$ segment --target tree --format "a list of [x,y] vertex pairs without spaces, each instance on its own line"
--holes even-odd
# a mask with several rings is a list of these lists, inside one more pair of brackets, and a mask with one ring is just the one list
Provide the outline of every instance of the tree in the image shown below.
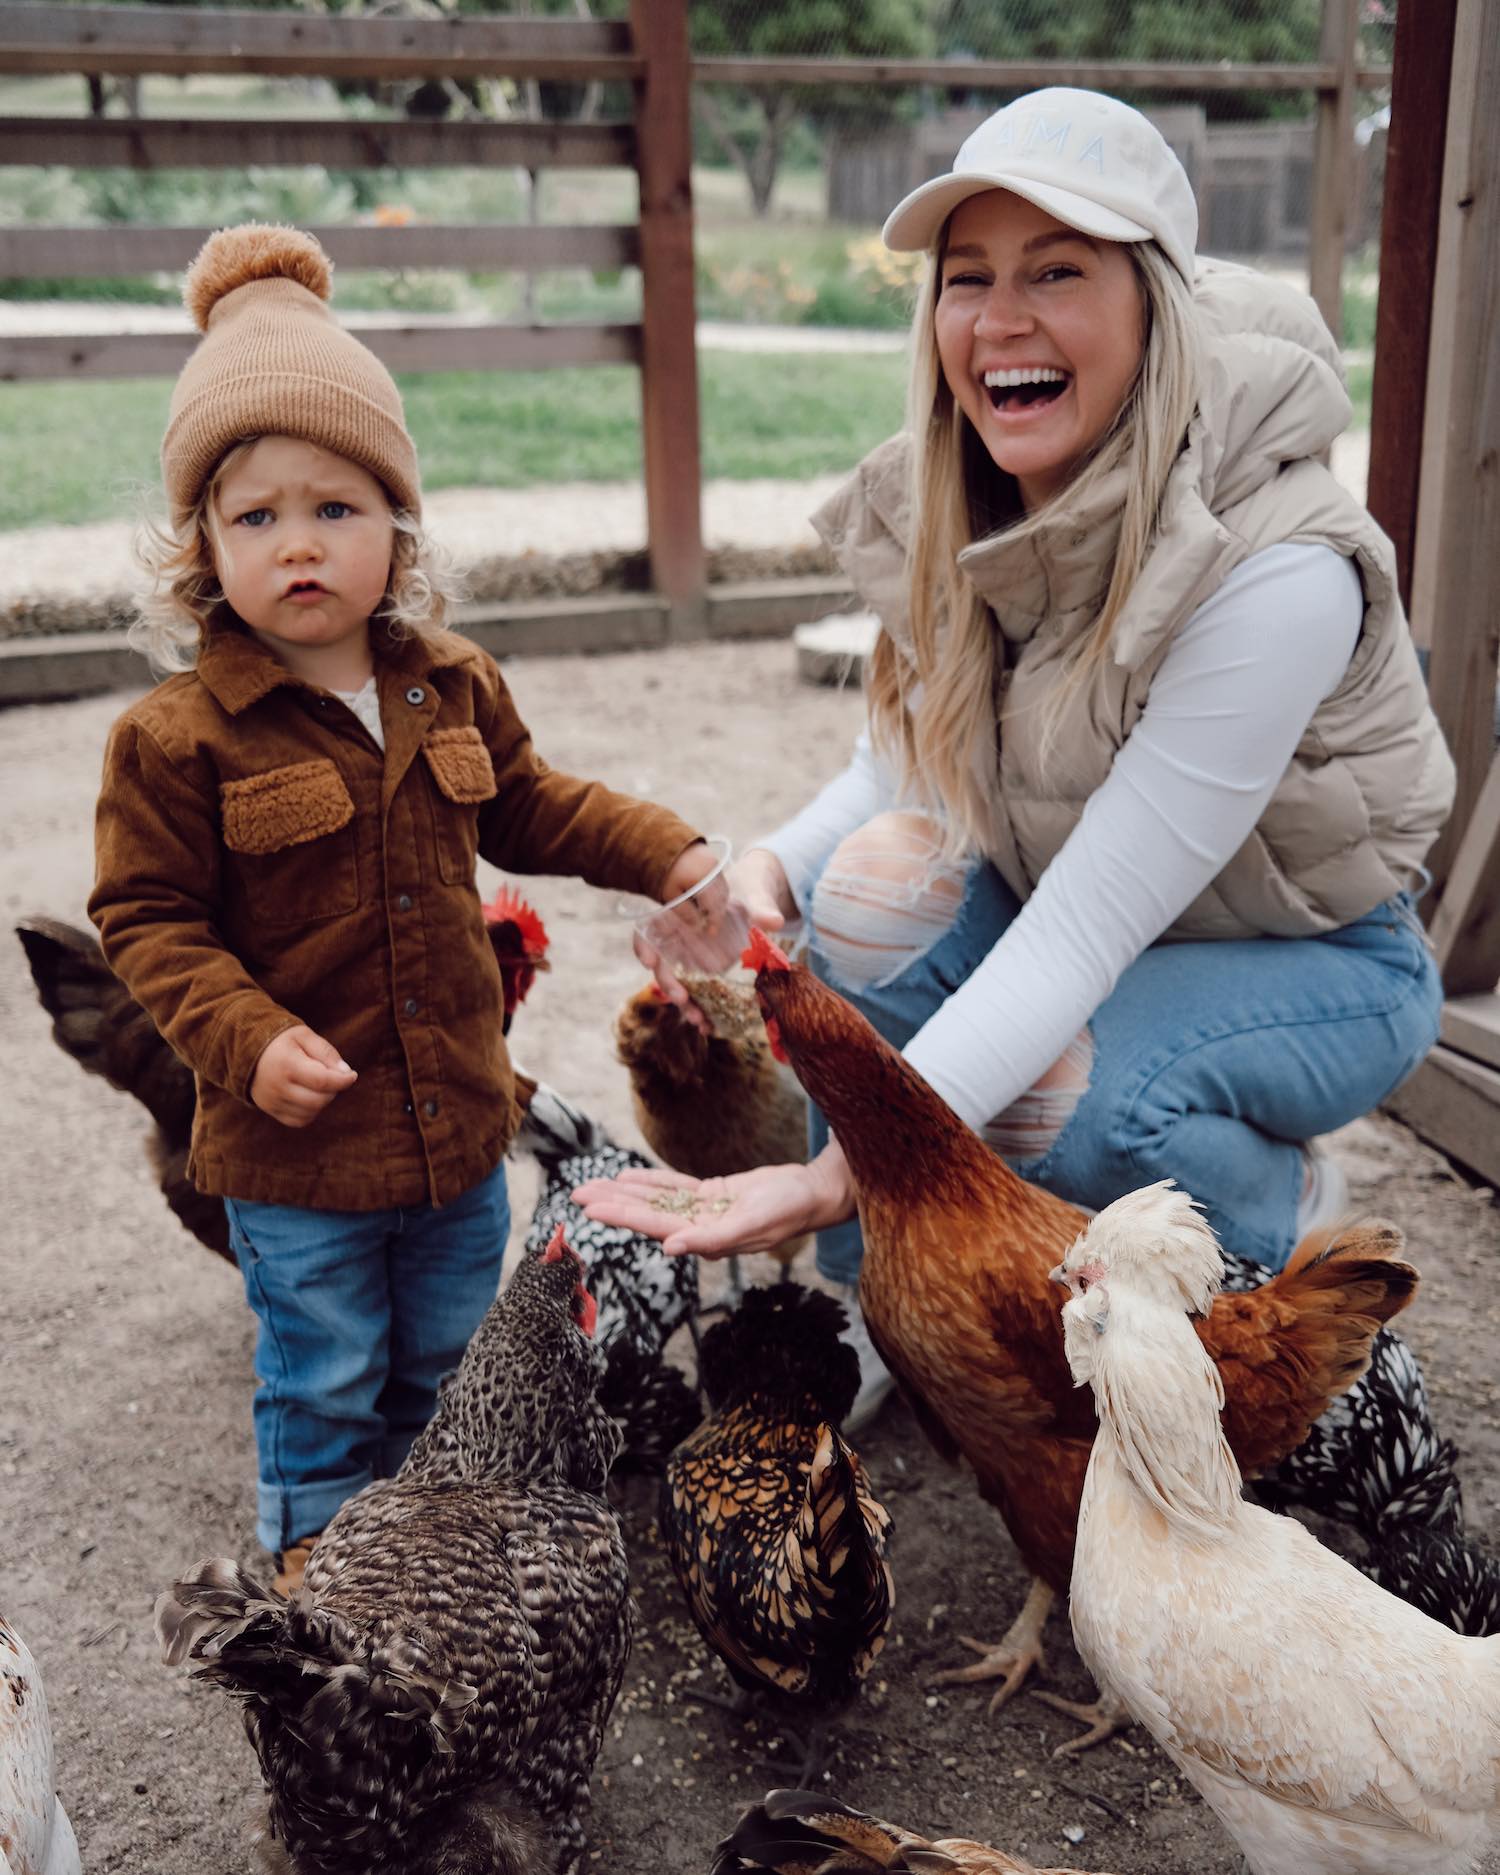
[[[768,58],[921,58],[931,51],[930,27],[915,0],[690,0],[690,28],[695,56],[732,56]],[[756,215],[767,214],[788,131],[799,114],[826,125],[851,109],[852,87],[755,86],[730,88],[730,96],[740,106],[741,129],[732,124],[715,86],[697,85],[694,95],[701,117],[725,153],[746,177]],[[898,112],[906,102],[900,92],[884,88],[858,91],[858,111],[865,120]]]
[[[1319,53],[1322,0],[1198,0],[1186,7],[1177,0],[1071,0],[1064,7],[1051,0],[932,0],[932,15],[939,56],[966,56],[983,59],[1096,59],[1116,61],[1271,63],[1315,62]],[[1209,91],[1200,94],[1173,92],[1173,102],[1202,102],[1209,117],[1270,115],[1289,108],[1287,95]]]

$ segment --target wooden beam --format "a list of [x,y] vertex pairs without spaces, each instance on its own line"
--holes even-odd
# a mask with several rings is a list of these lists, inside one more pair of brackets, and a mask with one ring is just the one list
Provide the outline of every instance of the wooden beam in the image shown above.
[[1450,1049],[1500,1070],[1500,994],[1492,991],[1451,997],[1445,1001],[1441,1014],[1440,1038]]
[[1368,508],[1395,545],[1402,602],[1410,606],[1421,450],[1411,440],[1421,437],[1425,410],[1446,122],[1457,0],[1426,0],[1397,10],[1390,124],[1386,146],[1367,496]]
[[1354,120],[1356,54],[1358,35],[1358,0],[1323,0],[1321,54],[1337,73],[1334,86],[1318,94],[1314,141],[1313,184],[1309,231],[1309,290],[1332,334],[1343,343],[1342,283],[1352,199],[1355,157]]
[[1495,755],[1461,841],[1455,848],[1445,888],[1430,925],[1433,945],[1446,991],[1452,996],[1493,991],[1500,980],[1500,755]]
[[[470,272],[535,271],[566,267],[617,268],[636,263],[640,248],[635,225],[426,224],[399,226],[320,226],[310,228],[336,266],[351,270],[423,268],[455,268]],[[0,279],[105,278],[184,270],[213,230],[207,227],[84,227],[0,227]]]
[[639,73],[627,30],[619,24],[588,21],[458,17],[435,19],[360,17],[186,8],[0,4],[0,71],[17,73],[188,74],[225,73],[384,78],[459,78],[483,76],[629,81]]
[[[924,60],[703,57],[692,61],[693,82],[753,86],[853,84],[884,86],[936,86],[962,90],[1023,89],[1060,85],[1100,88],[1113,92],[1160,90],[1286,92],[1335,89],[1342,80],[1339,65],[1325,56],[1319,63],[1213,64],[1068,60]],[[1356,65],[1353,78],[1363,88],[1383,88],[1390,83],[1390,67]]]
[[674,604],[674,636],[700,635],[706,576],[701,519],[700,434],[696,342],[691,99],[686,0],[630,0],[635,44],[646,60],[646,78],[636,86],[642,287],[642,430],[649,555],[654,586]]
[[1385,1109],[1411,1127],[1417,1134],[1494,1185],[1500,1185],[1500,1071],[1439,1045],[1405,1083],[1383,1103]]
[[632,125],[529,122],[435,122],[400,120],[258,120],[9,118],[0,118],[0,165],[118,166],[144,170],[321,165],[330,169],[445,167],[626,167],[634,161],[635,132]]
[[1500,593],[1496,581],[1496,544],[1500,539],[1500,216],[1500,53],[1500,9],[1489,0],[1458,0],[1444,161],[1411,609],[1431,645],[1429,693],[1458,767],[1458,792],[1452,817],[1428,861],[1439,903],[1478,801],[1492,772],[1497,661],[1500,657]]
[[[458,370],[532,370],[600,364],[639,364],[642,329],[632,324],[602,325],[565,323],[531,326],[428,321],[399,326],[357,326],[357,336],[394,372]],[[96,335],[0,335],[0,382],[27,379],[93,379],[175,375],[193,350],[198,336],[187,332]]]

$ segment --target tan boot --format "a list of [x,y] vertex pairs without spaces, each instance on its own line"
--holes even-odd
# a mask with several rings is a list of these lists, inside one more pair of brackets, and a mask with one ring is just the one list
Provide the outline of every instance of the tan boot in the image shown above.
[[288,1598],[301,1587],[306,1567],[321,1534],[317,1532],[299,1539],[277,1555],[277,1571],[273,1585],[278,1593]]

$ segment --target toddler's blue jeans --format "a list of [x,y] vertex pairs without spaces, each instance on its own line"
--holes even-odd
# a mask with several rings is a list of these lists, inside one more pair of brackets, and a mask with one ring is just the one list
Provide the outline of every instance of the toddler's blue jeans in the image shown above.
[[471,1336],[496,1293],[510,1224],[504,1164],[451,1204],[392,1208],[370,1212],[326,1211],[225,1199],[231,1241],[258,1324],[255,1359],[258,1386],[253,1409],[258,1461],[257,1537],[272,1552],[323,1529],[341,1504],[375,1478],[393,1474],[434,1409],[439,1378],[456,1367]]
[[[1436,1038],[1442,998],[1440,979],[1411,898],[1403,893],[1351,924],[1318,937],[1157,943],[1128,968],[1089,1023],[1094,1052],[1088,1086],[1050,1148],[1014,1169],[1070,1201],[1097,1210],[1128,1191],[1169,1176],[1199,1201],[1225,1248],[1280,1269],[1294,1246],[1296,1213],[1305,1170],[1300,1144],[1370,1111],[1417,1066]],[[846,986],[813,941],[813,970],[860,1008],[882,1034],[900,1048],[984,959],[1020,908],[992,866],[973,869],[953,923],[913,964],[883,986]],[[827,1278],[842,1282],[856,1280],[864,1247],[853,1220],[818,1235],[818,1267]],[[827,1142],[827,1124],[814,1109],[809,1135],[814,1153]]]

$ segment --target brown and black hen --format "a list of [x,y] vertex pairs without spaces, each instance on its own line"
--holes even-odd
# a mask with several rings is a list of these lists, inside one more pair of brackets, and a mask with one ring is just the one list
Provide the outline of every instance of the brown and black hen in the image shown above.
[[[86,1069],[140,1100],[155,1123],[147,1151],[164,1196],[179,1221],[209,1249],[233,1263],[222,1199],[197,1192],[187,1172],[196,1102],[194,1074],[160,1036],[150,1018],[110,970],[94,933],[39,914],[16,925],[43,1009],[52,1020],[56,1044]],[[502,887],[483,909],[489,938],[502,975],[504,1033],[539,972],[547,969],[547,933],[534,909],[509,887]]]
[[[685,973],[684,984],[709,1026],[705,1033],[651,982],[627,1000],[615,1019],[617,1056],[629,1072],[635,1118],[648,1147],[664,1165],[697,1178],[727,1176],[767,1164],[805,1161],[807,1154],[807,1100],[796,1079],[770,1050],[752,985],[714,977]],[[801,1233],[768,1253],[787,1271],[809,1239]],[[736,1258],[729,1267],[734,1296],[744,1293]]]
[[839,1338],[847,1322],[841,1304],[824,1294],[787,1283],[750,1290],[732,1315],[703,1334],[699,1380],[712,1408],[708,1419],[671,1455],[663,1487],[659,1522],[666,1548],[699,1630],[743,1690],[764,1696],[780,1719],[790,1715],[811,1728],[801,1777],[815,1776],[821,1761],[827,1719],[853,1697],[887,1639],[894,1595],[889,1562],[890,1519],[871,1493],[860,1462],[837,1430],[858,1392],[857,1354]]
[[754,1870],[773,1875],[970,1875],[1083,1875],[1082,1871],[1038,1868],[995,1848],[966,1839],[946,1838],[935,1841],[854,1809],[829,1795],[779,1789],[746,1811],[734,1831],[718,1845],[710,1875],[751,1875]]
[[229,1559],[208,1560],[158,1598],[155,1621],[165,1656],[241,1699],[269,1798],[268,1867],[288,1875],[530,1875],[578,1868],[592,1766],[627,1660],[632,1624],[627,1562],[618,1524],[602,1495],[619,1434],[595,1398],[604,1360],[592,1338],[594,1306],[560,1231],[543,1255],[526,1257],[478,1328],[456,1373],[443,1383],[437,1412],[394,1479],[377,1481],[344,1505],[327,1528],[290,1603],[264,1588]]

